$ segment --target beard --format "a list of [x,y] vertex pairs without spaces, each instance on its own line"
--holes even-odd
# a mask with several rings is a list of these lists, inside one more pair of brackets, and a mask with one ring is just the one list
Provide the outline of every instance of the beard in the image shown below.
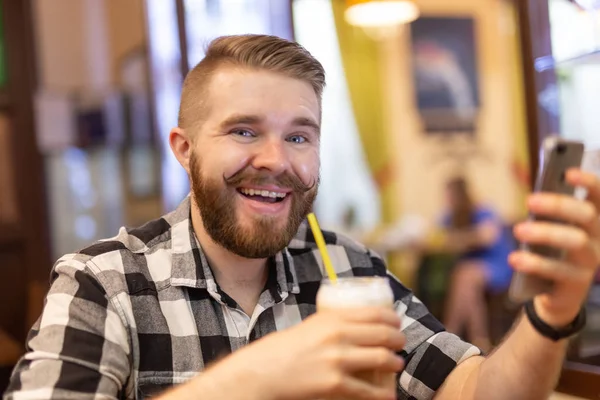
[[[204,228],[213,241],[233,253],[245,258],[269,258],[285,248],[296,234],[300,225],[312,208],[317,193],[318,179],[310,186],[305,185],[298,177],[288,172],[275,176],[247,167],[228,178],[214,180],[203,176],[197,156],[192,152],[190,159],[190,178],[193,197],[199,209]],[[255,215],[251,222],[249,227],[244,227],[237,216],[236,202],[240,200],[237,196],[244,196],[236,189],[244,186],[261,185],[272,184],[293,190],[286,195],[286,201],[292,201],[286,223],[281,226],[281,217],[266,215]]]

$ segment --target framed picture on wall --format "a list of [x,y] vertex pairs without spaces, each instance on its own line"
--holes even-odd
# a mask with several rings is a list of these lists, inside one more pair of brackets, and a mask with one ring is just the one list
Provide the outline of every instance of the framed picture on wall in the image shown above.
[[429,133],[474,133],[480,101],[479,95],[475,29],[475,24],[472,18],[421,17],[411,24],[411,40],[416,103],[423,122],[424,130]]

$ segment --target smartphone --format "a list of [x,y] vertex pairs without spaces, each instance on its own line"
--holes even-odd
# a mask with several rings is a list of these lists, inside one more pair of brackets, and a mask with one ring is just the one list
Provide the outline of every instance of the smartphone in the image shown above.
[[[568,169],[581,166],[584,150],[584,143],[567,140],[553,136],[545,139],[542,144],[540,151],[540,161],[534,189],[535,192],[549,192],[567,195],[574,195],[576,188],[566,183],[565,175]],[[550,292],[553,288],[552,281],[515,271],[509,290],[509,298],[515,302],[526,302],[538,294]],[[565,256],[564,251],[553,247],[538,245],[530,245],[522,242],[519,247],[523,250],[532,252],[547,258],[560,259]],[[564,222],[545,217],[530,214],[529,219],[535,221]]]

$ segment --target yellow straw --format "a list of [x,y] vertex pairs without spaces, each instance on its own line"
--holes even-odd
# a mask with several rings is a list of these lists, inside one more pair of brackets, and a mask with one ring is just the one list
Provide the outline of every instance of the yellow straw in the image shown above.
[[329,279],[332,283],[336,283],[337,277],[335,271],[333,267],[328,253],[323,235],[318,223],[316,217],[314,213],[310,213],[307,217],[314,237],[322,257],[323,263]]

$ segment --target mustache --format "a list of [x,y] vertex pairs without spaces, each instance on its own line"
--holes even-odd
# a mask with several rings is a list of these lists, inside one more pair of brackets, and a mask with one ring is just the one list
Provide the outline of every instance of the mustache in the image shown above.
[[254,172],[246,168],[237,172],[229,178],[223,176],[225,183],[232,186],[242,186],[242,184],[246,184],[259,186],[264,185],[275,185],[284,188],[290,189],[294,192],[299,193],[305,193],[314,188],[318,183],[319,179],[317,179],[309,185],[304,184],[299,177],[286,171],[277,176],[261,171]]

